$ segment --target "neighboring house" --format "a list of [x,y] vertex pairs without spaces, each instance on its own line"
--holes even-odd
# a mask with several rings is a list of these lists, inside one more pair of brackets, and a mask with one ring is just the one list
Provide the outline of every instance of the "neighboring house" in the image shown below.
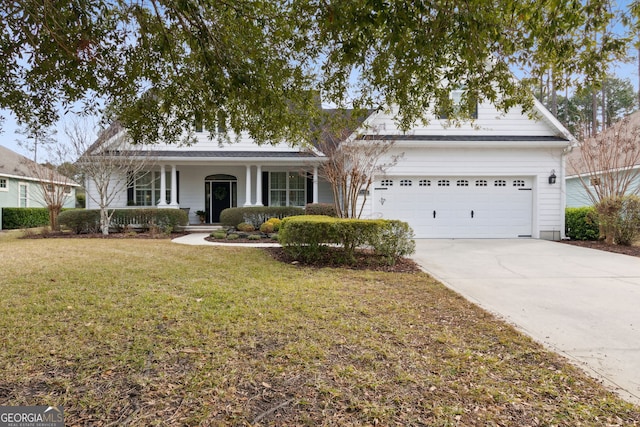
[[[540,103],[535,102],[535,119],[517,109],[502,114],[489,104],[479,104],[475,123],[447,126],[449,121],[433,115],[428,126],[417,126],[409,132],[400,132],[393,120],[393,112],[375,112],[365,119],[365,124],[349,138],[364,143],[370,140],[396,141],[389,155],[405,154],[384,176],[377,176],[368,196],[363,217],[404,219],[412,226],[417,238],[509,238],[528,237],[558,240],[564,235],[564,155],[574,138]],[[259,146],[244,137],[238,143],[221,145],[208,139],[208,133],[200,133],[196,144],[189,146],[154,145],[147,148],[155,153],[156,165],[150,174],[141,175],[127,191],[123,190],[114,207],[137,205],[179,208],[190,208],[190,222],[197,222],[195,210],[205,210],[207,222],[218,223],[221,210],[231,206],[303,206],[307,203],[332,202],[332,193],[328,184],[319,178],[318,169],[326,157],[316,151],[292,148],[286,144]],[[110,138],[126,138],[126,133],[121,130]],[[98,208],[88,196],[86,208]],[[87,184],[87,193],[94,190]]]
[[[33,173],[35,165],[33,161],[17,153],[0,145],[0,229],[2,225],[2,208],[9,207],[46,207],[43,196],[43,184]],[[65,192],[68,192],[68,197],[66,197],[64,207],[69,208],[75,207],[75,195],[76,189],[80,185],[67,178],[53,174],[53,182],[46,181],[45,185],[66,184]]]
[[[611,151],[619,151],[614,157],[608,154],[600,161],[603,165],[602,170],[594,165],[590,166],[585,165],[580,147],[576,147],[567,155],[566,164],[566,207],[575,207],[592,206],[594,202],[588,193],[597,194],[595,185],[600,185],[602,172],[620,174],[622,170],[633,175],[640,175],[640,146],[640,112],[636,112],[617,122],[597,137],[604,141],[608,141],[611,146]],[[637,194],[640,189],[640,178],[634,178],[627,189],[626,194]],[[611,139],[625,138],[635,146],[635,151],[624,150],[626,144],[624,140],[613,140]],[[615,179],[621,179],[620,175]]]

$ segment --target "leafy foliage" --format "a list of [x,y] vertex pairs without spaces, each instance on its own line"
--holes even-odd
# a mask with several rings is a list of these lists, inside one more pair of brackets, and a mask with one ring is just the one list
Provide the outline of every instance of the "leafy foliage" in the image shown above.
[[615,242],[620,245],[627,246],[631,246],[637,239],[640,234],[640,197],[634,195],[630,195],[623,198],[619,209],[618,209],[615,228]]
[[47,226],[49,223],[49,210],[46,208],[14,208],[6,207],[2,209],[2,229],[12,229],[27,228]]
[[296,207],[255,206],[245,207],[228,208],[223,210],[220,215],[220,221],[224,226],[236,227],[241,223],[245,222],[251,224],[255,229],[259,229],[260,226],[271,218],[276,218],[281,219],[290,216],[302,215],[304,212],[302,208]]
[[[435,104],[444,115],[468,117],[476,99],[493,101],[502,109],[533,103],[526,85],[513,80],[510,67],[526,68],[533,77],[552,67],[559,75],[585,75],[593,79],[603,74],[606,62],[624,50],[626,39],[608,33],[596,40],[592,35],[604,32],[613,19],[607,0],[572,2],[526,0],[468,1],[461,5],[445,3],[301,0],[179,1],[78,0],[73,2],[43,2],[35,0],[21,0],[5,3],[0,18],[1,27],[0,108],[10,109],[22,123],[52,124],[59,117],[58,104],[68,110],[77,102],[83,102],[83,111],[98,111],[102,99],[109,105],[107,113],[123,122],[134,142],[175,142],[198,121],[217,138],[245,131],[259,143],[287,140],[292,143],[308,141],[309,118],[318,112],[317,91],[321,91],[327,101],[343,106],[352,101],[357,108],[399,105],[398,118],[403,129],[424,118],[425,112]],[[464,86],[462,109],[455,108],[442,82]]]
[[397,220],[369,220],[336,218],[324,216],[303,215],[303,216],[284,218],[278,236],[280,242],[285,250],[290,256],[305,261],[310,261],[327,253],[328,245],[338,245],[344,250],[334,255],[342,257],[343,262],[347,264],[353,262],[356,249],[365,246],[371,246],[374,252],[385,257],[390,264],[394,264],[399,257],[413,253],[415,249],[415,244],[412,240],[413,232],[407,224]]
[[305,206],[305,215],[321,215],[325,216],[338,217],[334,204],[324,203],[310,203]]
[[[177,226],[183,226],[188,224],[188,217],[185,211],[178,209],[161,209],[150,208],[146,209],[115,209],[111,216],[111,221],[109,227],[121,231],[129,227],[139,228],[144,230],[154,227],[166,232],[172,232],[176,230]],[[93,233],[101,229],[100,210],[93,210],[78,209],[66,211],[59,216],[60,225],[70,229],[77,234],[84,233]]]
[[596,210],[592,207],[580,207],[578,208],[566,208],[565,214],[566,230],[566,236],[573,240],[597,240],[599,237],[599,227]]

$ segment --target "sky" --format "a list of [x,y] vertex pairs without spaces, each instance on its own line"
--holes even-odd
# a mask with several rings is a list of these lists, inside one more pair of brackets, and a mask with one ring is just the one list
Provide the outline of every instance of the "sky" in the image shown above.
[[[26,148],[20,145],[18,141],[25,141],[24,137],[16,132],[19,128],[14,118],[9,111],[0,109],[0,115],[6,119],[0,124],[1,129],[0,134],[0,145],[33,159],[33,154],[29,152]],[[637,55],[637,51],[630,51],[632,58],[628,63],[621,62],[613,63],[608,73],[616,75],[619,78],[628,78],[637,92],[639,88],[638,64],[635,55]],[[62,117],[56,127],[57,133],[54,137],[59,141],[63,143],[67,143],[68,139],[65,134],[65,126],[69,126],[74,117]],[[621,0],[617,7],[625,9],[629,0]],[[39,158],[39,161],[44,160]]]

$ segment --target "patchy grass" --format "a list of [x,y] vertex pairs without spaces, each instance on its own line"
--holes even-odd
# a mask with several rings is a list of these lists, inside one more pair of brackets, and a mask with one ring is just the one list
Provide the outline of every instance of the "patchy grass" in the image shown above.
[[0,405],[64,405],[67,425],[427,425],[431,426],[544,425],[640,425],[640,409],[619,399],[565,361],[440,285],[428,275],[298,267],[275,262],[265,250],[243,248],[182,246],[163,240],[58,239],[22,240],[0,238]]

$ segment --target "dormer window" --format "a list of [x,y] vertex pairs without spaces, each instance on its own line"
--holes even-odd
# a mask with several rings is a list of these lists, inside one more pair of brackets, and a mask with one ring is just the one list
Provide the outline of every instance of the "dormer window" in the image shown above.
[[[451,109],[453,110],[454,114],[458,114],[461,110],[461,106],[464,100],[463,101],[464,88],[460,88],[458,89],[454,89],[449,92],[449,99],[451,103]],[[465,118],[478,119],[478,104],[476,99],[472,98],[466,101],[471,108],[469,108],[468,115],[460,118]],[[446,111],[441,111],[438,118],[445,120],[450,118],[449,117]]]

